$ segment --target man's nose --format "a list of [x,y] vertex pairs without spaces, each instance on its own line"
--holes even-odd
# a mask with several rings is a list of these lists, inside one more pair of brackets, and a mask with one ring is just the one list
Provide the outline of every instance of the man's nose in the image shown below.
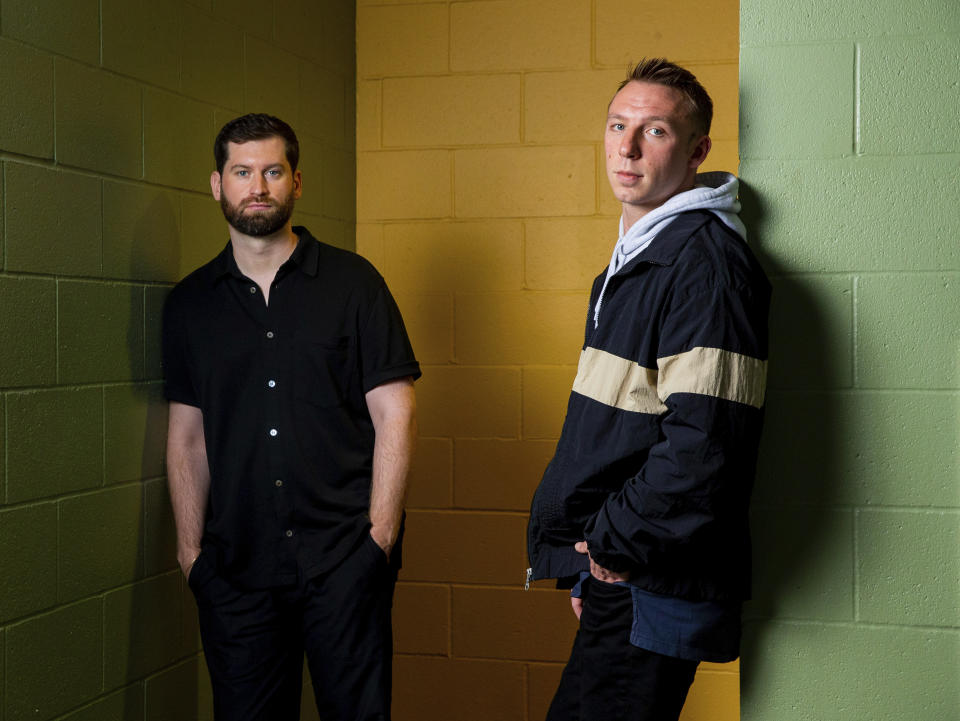
[[255,174],[250,185],[250,193],[257,196],[265,194],[267,191],[267,185],[265,177],[261,174]]
[[640,146],[637,140],[635,133],[627,132],[622,135],[619,151],[620,156],[626,158],[633,158],[641,156]]

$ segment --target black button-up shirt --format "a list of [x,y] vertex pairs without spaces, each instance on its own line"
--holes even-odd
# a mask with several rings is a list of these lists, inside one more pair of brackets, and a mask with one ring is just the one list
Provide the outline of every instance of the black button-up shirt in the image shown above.
[[364,394],[384,382],[420,373],[397,308],[380,274],[361,256],[320,243],[304,228],[294,227],[300,242],[291,257],[278,271],[271,286],[268,306],[256,284],[238,270],[230,244],[212,261],[188,276],[171,292],[164,310],[163,355],[166,399],[198,407],[202,411],[211,482],[202,551],[237,584],[251,588],[285,585],[325,572],[345,556],[367,530],[374,433]]

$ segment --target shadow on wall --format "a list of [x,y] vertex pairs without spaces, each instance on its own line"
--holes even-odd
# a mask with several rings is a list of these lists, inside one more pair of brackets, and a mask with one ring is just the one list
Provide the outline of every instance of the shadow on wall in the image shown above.
[[[763,198],[747,185],[741,184],[742,217],[751,231],[750,244],[772,281],[773,293],[770,320],[770,354],[766,416],[751,513],[754,554],[753,600],[746,605],[741,667],[741,695],[745,706],[754,692],[762,693],[758,683],[763,664],[761,656],[769,618],[807,618],[820,611],[844,605],[848,589],[830,586],[831,580],[849,575],[824,573],[824,568],[850,562],[844,548],[837,548],[838,527],[847,522],[843,513],[830,510],[837,501],[842,479],[838,459],[838,440],[843,430],[843,397],[827,390],[844,384],[851,371],[837,363],[844,355],[835,345],[840,343],[835,331],[849,335],[849,327],[838,326],[836,309],[817,285],[820,280],[788,275],[764,249],[763,228],[768,209]],[[853,307],[849,287],[837,286],[840,302]]]
[[145,707],[149,718],[211,719],[209,695],[203,685],[204,671],[199,655],[200,645],[194,600],[177,564],[175,529],[165,475],[165,451],[167,408],[162,389],[162,372],[160,360],[162,307],[172,283],[178,279],[181,253],[180,212],[175,194],[159,193],[142,205],[133,223],[126,229],[129,254],[125,277],[135,279],[130,291],[131,317],[143,317],[143,329],[128,329],[128,346],[132,368],[144,368],[143,376],[130,384],[130,426],[124,430],[131,448],[140,448],[139,459],[132,459],[128,473],[142,482],[143,580],[133,585],[119,600],[127,606],[120,612],[128,617],[125,668],[117,670],[116,684],[131,684],[124,696],[124,718],[142,717]]

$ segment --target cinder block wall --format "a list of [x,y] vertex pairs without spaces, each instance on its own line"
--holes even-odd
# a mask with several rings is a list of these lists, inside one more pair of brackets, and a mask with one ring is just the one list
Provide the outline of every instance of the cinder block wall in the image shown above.
[[[543,583],[524,593],[525,527],[530,498],[557,440],[581,344],[589,284],[606,265],[615,240],[620,209],[608,190],[601,144],[606,106],[630,61],[661,54],[691,66],[718,101],[710,169],[737,169],[737,1],[704,4],[683,0],[665,9],[605,0],[482,0],[462,2],[396,2],[360,0],[357,17],[358,249],[384,273],[401,306],[425,374],[417,386],[421,435],[408,516],[405,561],[395,607],[397,651],[394,706],[397,720],[542,720],[572,640],[576,622],[564,594]],[[718,721],[739,718],[737,666],[706,666],[700,673],[685,718]]]
[[768,423],[755,506],[757,592],[743,656],[743,718],[752,720],[867,721],[946,721],[960,714],[960,478],[957,449],[960,426],[960,205],[956,189],[960,164],[960,8],[951,0],[899,3],[838,1],[741,1],[741,171],[754,238],[775,283]]
[[222,122],[247,110],[268,111],[290,120],[303,137],[304,196],[297,215],[321,238],[352,247],[354,218],[354,3],[177,1],[3,0],[0,8],[0,428],[0,720],[116,721],[210,718],[192,599],[176,569],[174,536],[163,474],[165,411],[159,380],[159,316],[164,297],[172,282],[216,253],[227,239],[220,211],[209,195],[213,137]]

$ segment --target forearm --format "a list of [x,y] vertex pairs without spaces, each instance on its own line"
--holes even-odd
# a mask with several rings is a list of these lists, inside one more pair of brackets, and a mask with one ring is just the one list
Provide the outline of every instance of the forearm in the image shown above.
[[371,523],[371,534],[388,555],[398,537],[407,492],[409,471],[414,451],[417,432],[412,382],[407,379],[376,388],[371,393],[379,392],[371,407],[371,416],[374,420],[375,432],[369,515]]
[[184,573],[189,574],[190,568],[200,551],[211,481],[202,426],[202,416],[198,427],[195,418],[189,418],[198,410],[185,407],[176,408],[171,404],[171,419],[167,443],[167,470],[169,494],[176,524],[178,561]]

